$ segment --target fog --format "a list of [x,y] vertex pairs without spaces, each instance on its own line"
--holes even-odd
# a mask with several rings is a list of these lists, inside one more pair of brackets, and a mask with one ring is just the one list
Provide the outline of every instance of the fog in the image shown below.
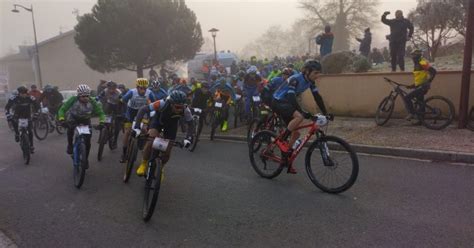
[[[256,1],[246,0],[186,0],[187,6],[196,13],[198,20],[201,24],[204,37],[210,37],[208,30],[214,27],[220,30],[217,35],[217,44],[218,50],[240,51],[246,44],[254,40],[268,28],[273,25],[280,25],[285,28],[289,28],[294,21],[303,16],[303,11],[299,9],[297,0],[260,0]],[[33,31],[30,13],[21,9],[19,14],[11,12],[14,3],[28,7],[33,3],[38,38],[39,42],[72,29],[76,23],[76,17],[73,13],[75,8],[82,14],[90,12],[96,0],[63,0],[49,1],[45,0],[25,1],[0,0],[0,57],[17,51],[19,45],[31,45],[34,41]],[[406,13],[416,6],[416,0],[404,0],[400,1],[382,0],[379,9],[381,14],[386,10],[393,12],[399,8]],[[372,28],[374,37],[373,46],[379,47],[385,45],[384,37],[389,31],[388,27],[376,22]]]

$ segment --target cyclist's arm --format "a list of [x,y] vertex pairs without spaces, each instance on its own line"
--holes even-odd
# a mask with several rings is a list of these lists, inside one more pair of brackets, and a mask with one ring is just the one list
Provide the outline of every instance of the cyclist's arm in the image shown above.
[[297,80],[294,79],[289,82],[289,89],[287,93],[288,99],[290,103],[291,104],[295,107],[297,111],[302,112],[304,112],[303,111],[297,102],[296,96],[296,92]]
[[65,119],[65,114],[71,107],[76,101],[77,100],[77,96],[72,96],[62,105],[58,111],[58,120],[62,121],[63,120]]
[[32,96],[30,96],[31,102],[31,103],[33,106],[33,110],[34,112],[38,112],[41,107],[39,101],[36,101],[36,98]]
[[313,96],[318,106],[322,112],[323,115],[327,115],[327,110],[322,97],[319,93],[319,92],[316,88],[312,90]]
[[132,90],[129,90],[121,99],[121,100],[123,103],[127,103],[133,95],[133,94]]
[[5,107],[5,113],[8,114],[10,113],[10,110],[14,103],[14,98],[9,98],[9,99]]
[[94,113],[99,116],[99,122],[101,123],[105,122],[105,114],[102,108],[101,104],[98,103],[94,98],[90,98],[91,104],[92,104]]

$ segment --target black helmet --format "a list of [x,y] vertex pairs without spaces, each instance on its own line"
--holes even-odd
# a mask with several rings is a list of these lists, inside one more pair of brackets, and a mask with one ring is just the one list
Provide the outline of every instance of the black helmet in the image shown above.
[[169,102],[172,104],[185,104],[187,101],[187,97],[185,93],[181,91],[176,90],[172,90],[168,98],[168,102]]
[[316,60],[307,60],[304,64],[302,68],[302,71],[309,73],[313,71],[317,71],[321,72],[322,71],[322,67],[320,63]]
[[24,93],[22,94],[26,94],[28,91],[28,90],[25,86],[21,86],[17,88],[18,93],[20,94]]
[[46,86],[45,85],[43,89],[44,91],[45,92],[52,92],[54,90],[53,86],[52,86],[48,84]]
[[411,52],[412,57],[421,57],[423,52],[422,51],[421,49],[416,49]]
[[113,88],[117,87],[117,84],[116,83],[112,81],[108,81],[106,85],[108,87],[115,87]]

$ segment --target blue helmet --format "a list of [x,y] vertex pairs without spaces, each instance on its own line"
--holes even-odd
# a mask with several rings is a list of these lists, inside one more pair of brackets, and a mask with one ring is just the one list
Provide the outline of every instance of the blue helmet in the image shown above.
[[172,104],[186,104],[187,100],[187,96],[184,92],[177,90],[172,90],[167,99],[167,101],[171,103]]

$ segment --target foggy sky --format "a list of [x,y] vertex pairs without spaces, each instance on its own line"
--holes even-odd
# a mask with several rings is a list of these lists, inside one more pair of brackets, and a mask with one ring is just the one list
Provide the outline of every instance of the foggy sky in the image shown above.
[[[198,20],[201,24],[204,37],[210,37],[208,30],[214,27],[220,30],[217,35],[217,46],[218,50],[240,51],[245,45],[255,39],[269,27],[273,25],[280,25],[284,28],[289,28],[294,21],[303,16],[303,11],[298,8],[298,0],[186,0],[187,6],[196,13]],[[22,0],[0,0],[0,57],[17,49],[18,45],[25,44],[33,44],[33,30],[30,12],[20,9],[20,13],[12,13],[11,10],[14,3],[24,5],[28,7],[33,3],[38,38],[38,42],[52,37],[59,34],[60,30],[64,32],[71,30],[76,23],[76,18],[72,13],[73,9],[78,9],[81,14],[88,13],[97,0],[32,0],[28,1]],[[399,1],[389,0],[381,0],[380,15],[386,10],[393,12],[389,17],[393,19],[393,14],[397,9],[403,10],[405,14],[416,6],[416,0],[403,0]],[[388,27],[377,22],[371,29],[374,36],[373,46],[379,47],[385,45],[384,35],[389,33]]]

